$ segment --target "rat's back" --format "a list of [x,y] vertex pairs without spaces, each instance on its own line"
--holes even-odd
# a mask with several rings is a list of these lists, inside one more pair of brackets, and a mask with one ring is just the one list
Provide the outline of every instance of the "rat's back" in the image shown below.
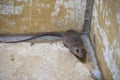
[[81,43],[81,38],[79,32],[78,32],[74,30],[69,30],[65,32],[64,32],[62,36],[63,44],[69,48],[73,43],[75,43],[79,42],[81,45],[82,41]]

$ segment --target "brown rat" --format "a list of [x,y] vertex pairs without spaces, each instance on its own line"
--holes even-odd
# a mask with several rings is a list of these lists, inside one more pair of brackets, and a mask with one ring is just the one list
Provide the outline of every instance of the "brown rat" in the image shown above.
[[13,43],[22,42],[34,39],[39,37],[46,36],[54,36],[61,37],[64,45],[71,50],[69,51],[74,54],[74,55],[80,57],[78,58],[82,58],[84,54],[84,46],[81,39],[81,34],[88,34],[84,32],[82,32],[80,33],[74,30],[68,30],[64,32],[50,32],[42,34],[35,36],[32,37],[24,40],[16,41],[4,42],[7,43]]

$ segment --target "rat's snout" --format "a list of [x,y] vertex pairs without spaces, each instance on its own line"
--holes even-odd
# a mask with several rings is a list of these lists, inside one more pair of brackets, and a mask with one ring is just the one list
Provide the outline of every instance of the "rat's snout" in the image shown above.
[[79,52],[79,57],[82,58],[83,58],[83,52],[81,52],[80,54]]
[[83,58],[84,54],[84,53],[83,49],[76,49],[75,51],[75,55],[81,58]]
[[81,57],[84,57],[85,51],[82,47],[81,53]]

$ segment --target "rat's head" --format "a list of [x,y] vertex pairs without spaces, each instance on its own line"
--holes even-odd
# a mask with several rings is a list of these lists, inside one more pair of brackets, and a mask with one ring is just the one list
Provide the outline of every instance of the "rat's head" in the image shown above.
[[84,47],[82,45],[76,44],[78,45],[74,45],[71,47],[71,51],[74,55],[80,57],[78,58],[83,58],[84,54]]

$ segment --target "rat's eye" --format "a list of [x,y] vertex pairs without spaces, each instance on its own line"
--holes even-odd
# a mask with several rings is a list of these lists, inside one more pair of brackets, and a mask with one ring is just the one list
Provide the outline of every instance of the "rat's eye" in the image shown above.
[[84,49],[82,49],[82,52],[84,52]]
[[78,52],[79,52],[78,48],[77,51]]

